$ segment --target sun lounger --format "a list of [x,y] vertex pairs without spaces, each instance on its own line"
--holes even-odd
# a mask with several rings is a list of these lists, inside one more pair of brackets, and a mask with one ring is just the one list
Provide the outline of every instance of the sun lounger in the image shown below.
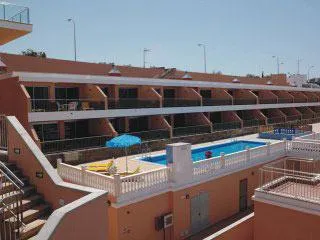
[[112,161],[111,161],[107,163],[92,163],[87,166],[87,170],[91,171],[100,172],[108,172],[109,169],[113,166],[114,162]]

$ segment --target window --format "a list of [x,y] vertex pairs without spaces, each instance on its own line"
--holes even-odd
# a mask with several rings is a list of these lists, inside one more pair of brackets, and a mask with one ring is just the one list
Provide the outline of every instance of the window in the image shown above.
[[46,141],[58,140],[59,138],[58,124],[56,123],[51,123],[49,124],[38,124],[33,126],[41,142]]
[[79,98],[79,88],[75,87],[71,87],[73,88],[55,88],[55,98],[58,100],[78,100]]
[[138,89],[136,88],[120,88],[119,91],[119,98],[138,98]]

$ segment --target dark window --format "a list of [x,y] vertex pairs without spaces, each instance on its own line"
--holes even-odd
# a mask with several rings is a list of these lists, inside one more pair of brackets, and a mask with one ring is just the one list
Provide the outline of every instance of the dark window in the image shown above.
[[76,88],[55,88],[55,98],[58,100],[75,100],[79,99],[79,88],[75,87]]
[[164,98],[175,98],[175,89],[164,89]]
[[200,90],[200,95],[204,98],[211,98],[212,97],[211,92],[211,90]]
[[125,131],[125,118],[113,118],[115,119],[111,119],[109,120],[114,128],[118,133],[124,133]]
[[221,112],[213,112],[211,113],[210,114],[210,120],[214,123],[222,123],[222,116]]
[[57,140],[59,139],[59,135],[58,126],[56,123],[53,123],[49,124],[41,124],[35,125],[33,126],[41,142],[42,141],[48,141]]
[[119,91],[119,98],[138,98],[138,89],[136,88],[120,88]]
[[174,116],[174,125],[175,129],[177,127],[185,127],[186,125],[186,119],[185,114],[177,114],[175,115]]
[[88,123],[90,123],[86,120],[80,120],[82,121],[66,122],[64,123],[65,127],[65,137],[66,139],[79,138],[88,137],[89,135],[89,127]]
[[129,124],[130,132],[136,132],[147,131],[148,129],[148,117],[139,117],[137,118],[133,118],[129,119]]
[[246,210],[248,206],[247,205],[247,179],[244,179],[240,181],[239,186],[239,210],[242,211]]

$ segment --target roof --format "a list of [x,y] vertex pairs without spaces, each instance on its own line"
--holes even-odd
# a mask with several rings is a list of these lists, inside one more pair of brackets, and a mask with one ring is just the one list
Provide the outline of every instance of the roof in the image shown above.
[[[7,72],[27,72],[50,73],[72,74],[87,75],[102,75],[109,76],[114,64],[112,64],[81,62],[47,58],[42,58],[27,56],[4,53],[0,53],[0,59],[7,67]],[[210,73],[188,72],[191,78],[186,80],[218,82],[223,82],[232,83],[232,80],[236,78],[242,83],[247,84],[262,84],[266,85],[269,80],[275,85],[279,85],[288,86],[285,74],[276,75],[272,75],[264,78],[256,77],[236,76]],[[146,68],[127,66],[116,66],[122,76],[127,77],[156,78],[175,79],[182,79],[186,72],[172,68],[173,69],[167,69],[163,67],[156,67]]]

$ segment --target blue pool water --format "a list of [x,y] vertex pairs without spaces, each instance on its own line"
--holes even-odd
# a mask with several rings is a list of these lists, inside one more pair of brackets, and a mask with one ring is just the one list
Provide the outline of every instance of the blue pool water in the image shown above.
[[[221,144],[213,145],[206,147],[192,149],[192,158],[193,162],[194,162],[205,159],[205,152],[207,151],[211,151],[212,153],[212,157],[216,157],[221,155],[220,154],[222,151],[224,154],[228,154],[238,152],[246,149],[246,147],[251,148],[253,148],[265,145],[266,143],[262,142],[246,141],[232,141],[234,142],[230,142]],[[144,161],[153,162],[159,164],[166,165],[166,155],[159,155],[155,156],[153,156],[146,158],[141,159]]]

